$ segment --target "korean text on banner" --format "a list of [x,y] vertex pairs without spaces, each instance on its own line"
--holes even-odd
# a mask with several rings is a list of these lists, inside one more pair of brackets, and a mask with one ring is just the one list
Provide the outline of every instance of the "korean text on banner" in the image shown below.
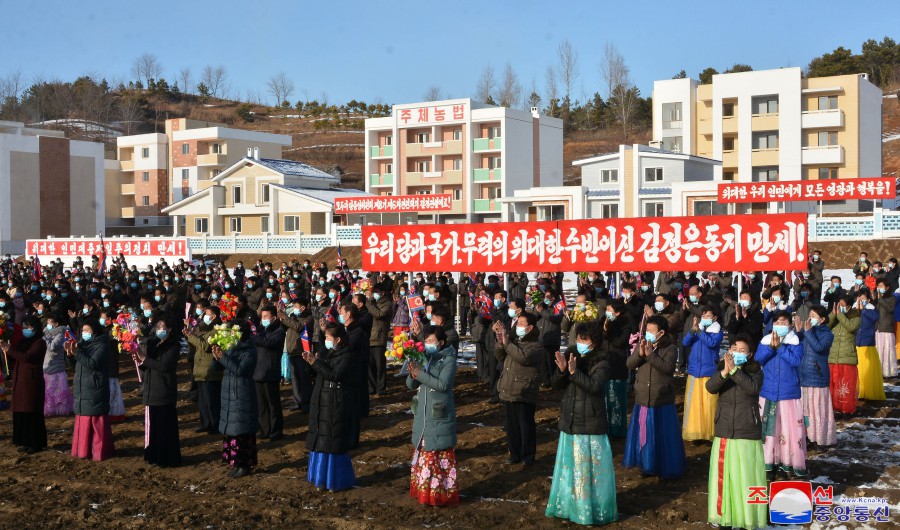
[[763,215],[642,218],[544,222],[362,227],[363,268],[370,271],[411,270],[427,272],[486,270],[501,272],[612,271],[672,271],[685,270],[708,271],[800,270],[807,266],[807,220],[804,214]]
[[794,182],[722,183],[718,185],[718,203],[785,202],[804,201],[872,200],[896,198],[896,181],[892,178],[855,178],[831,180]]

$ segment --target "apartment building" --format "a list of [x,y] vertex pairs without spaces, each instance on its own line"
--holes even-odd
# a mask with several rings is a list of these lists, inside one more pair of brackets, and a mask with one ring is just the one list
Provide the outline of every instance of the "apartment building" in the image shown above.
[[171,219],[160,212],[163,208],[211,185],[212,179],[226,169],[251,153],[264,158],[281,159],[283,147],[291,145],[291,136],[229,128],[222,124],[178,118],[165,121],[165,132],[117,137],[116,157],[121,165],[118,180],[108,184],[109,188],[119,190],[122,197],[118,202],[118,215],[106,214],[110,225],[142,226],[168,225]]
[[[653,145],[662,149],[723,161],[716,171],[716,180],[745,182],[838,179],[881,176],[881,90],[868,81],[866,74],[805,78],[798,67],[714,75],[711,84],[701,84],[692,78],[655,81],[653,93]],[[779,211],[813,211],[816,205],[807,203],[752,204],[749,211],[761,213]],[[847,201],[852,204],[824,202],[824,211],[871,210],[871,201]]]
[[104,177],[104,145],[96,142],[70,140],[60,131],[28,128],[21,122],[0,121],[0,254],[24,254],[26,240],[49,237],[95,236],[103,231],[105,204]]
[[421,223],[456,222],[492,222],[501,220],[501,204],[497,199],[534,186],[562,186],[562,120],[542,115],[534,108],[531,112],[479,103],[467,98],[439,101],[395,105],[391,117],[367,119],[365,125],[365,157],[366,191],[378,195],[451,194],[453,203],[449,211],[437,213],[419,213],[417,217]]

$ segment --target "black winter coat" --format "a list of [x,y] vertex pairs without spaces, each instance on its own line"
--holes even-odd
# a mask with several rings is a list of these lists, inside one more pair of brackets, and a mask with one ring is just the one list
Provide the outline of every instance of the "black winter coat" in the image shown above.
[[327,352],[311,366],[318,375],[312,394],[308,427],[307,446],[308,450],[321,453],[336,454],[346,453],[352,445],[353,426],[357,414],[356,405],[356,392],[352,384],[354,365],[353,352],[347,343]]
[[75,374],[73,380],[74,400],[74,414],[80,416],[100,416],[108,414],[110,405],[109,372],[109,337],[105,334],[93,336],[89,341],[82,340],[78,342],[75,358],[76,362]]
[[221,359],[216,361],[225,368],[221,391],[221,408],[219,430],[224,436],[237,436],[256,433],[259,427],[257,396],[252,377],[255,369],[257,358],[257,350],[251,339],[247,339],[240,342],[230,350],[226,351]]
[[608,429],[605,394],[605,385],[609,378],[609,364],[602,351],[596,350],[580,357],[575,346],[570,346],[566,352],[566,359],[573,353],[578,359],[575,373],[570,375],[568,370],[561,372],[557,367],[552,377],[552,387],[558,390],[564,390],[560,405],[559,429],[564,433],[594,435],[607,433]]
[[606,354],[605,356],[609,364],[609,378],[613,380],[626,380],[629,376],[629,372],[626,363],[630,349],[629,345],[630,337],[634,327],[631,318],[628,314],[623,312],[614,320],[606,324],[606,328],[603,332]]
[[673,379],[677,355],[677,348],[668,334],[661,338],[651,354],[646,357],[641,357],[638,352],[639,345],[635,345],[635,349],[627,359],[627,368],[637,370],[634,386],[635,403],[647,407],[652,407],[674,403],[675,399],[673,384]]
[[163,342],[154,336],[147,340],[146,356],[143,362],[139,367],[142,375],[142,403],[146,406],[158,406],[173,405],[177,403],[177,378],[176,371],[180,348],[179,338],[172,333]]
[[257,353],[256,367],[252,379],[257,382],[266,382],[279,381],[281,377],[281,358],[284,351],[286,333],[283,325],[277,320],[272,320],[269,326],[265,328],[260,325],[257,329],[257,334],[252,339],[256,347]]
[[718,401],[715,416],[715,436],[720,438],[761,440],[761,426],[759,402],[759,394],[763,381],[763,371],[757,362],[750,360],[731,374],[724,378],[720,375],[725,363],[720,361],[717,368],[718,372],[710,377],[706,384],[706,390],[712,394],[718,394]]

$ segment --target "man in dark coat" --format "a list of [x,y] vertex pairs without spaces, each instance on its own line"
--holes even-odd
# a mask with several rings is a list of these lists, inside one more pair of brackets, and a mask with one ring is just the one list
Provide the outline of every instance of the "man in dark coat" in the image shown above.
[[385,353],[390,332],[390,326],[392,315],[392,304],[390,297],[386,296],[384,288],[380,285],[376,285],[373,289],[371,299],[368,300],[366,305],[369,315],[372,320],[372,327],[369,341],[370,353],[370,360],[368,374],[368,390],[370,394],[383,394],[386,390],[386,362]]
[[261,436],[272,441],[280,440],[283,436],[283,415],[279,391],[280,373],[280,363],[285,343],[285,329],[278,319],[275,307],[267,304],[261,310],[260,315],[261,321],[253,340],[257,350],[257,361],[254,373],[254,378],[259,408],[259,422]]
[[350,348],[353,353],[352,384],[356,391],[357,420],[351,425],[352,433],[352,448],[358,447],[359,441],[359,419],[368,416],[369,398],[367,389],[368,363],[370,353],[368,336],[364,333],[358,320],[359,316],[358,306],[349,301],[341,303],[338,310],[339,322],[344,325],[347,331]]

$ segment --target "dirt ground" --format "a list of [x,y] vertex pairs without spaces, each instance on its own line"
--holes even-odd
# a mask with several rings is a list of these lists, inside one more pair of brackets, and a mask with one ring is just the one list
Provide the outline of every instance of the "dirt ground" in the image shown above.
[[[398,379],[390,378],[388,394],[374,400],[371,417],[364,421],[361,447],[352,453],[359,487],[342,493],[317,492],[305,479],[308,454],[305,445],[307,415],[286,411],[285,439],[274,443],[260,441],[259,465],[250,477],[239,480],[227,479],[225,466],[219,460],[220,437],[194,433],[198,418],[195,405],[187,399],[187,373],[182,362],[179,409],[184,467],[162,470],[143,463],[143,412],[133,366],[123,362],[121,372],[129,420],[113,427],[118,456],[102,463],[78,461],[69,455],[74,418],[48,418],[50,450],[33,455],[18,454],[11,443],[11,414],[5,410],[0,415],[0,520],[5,528],[356,528],[576,528],[570,523],[544,517],[555,457],[558,393],[543,389],[538,411],[538,461],[529,469],[507,464],[500,406],[488,404],[485,386],[476,382],[473,367],[461,367],[456,387],[459,439],[458,452],[462,505],[448,510],[423,507],[408,497],[411,417],[408,409],[412,393]],[[897,451],[898,387],[889,387],[889,401],[864,405],[854,421],[840,421],[839,447],[810,453],[810,476],[835,482],[835,494],[887,496],[895,507],[900,499]],[[661,482],[620,467],[624,440],[613,440],[620,520],[608,528],[635,529],[707,528],[706,515],[709,445],[687,445],[688,471],[681,480]],[[289,386],[281,387],[285,405],[290,401]]]

